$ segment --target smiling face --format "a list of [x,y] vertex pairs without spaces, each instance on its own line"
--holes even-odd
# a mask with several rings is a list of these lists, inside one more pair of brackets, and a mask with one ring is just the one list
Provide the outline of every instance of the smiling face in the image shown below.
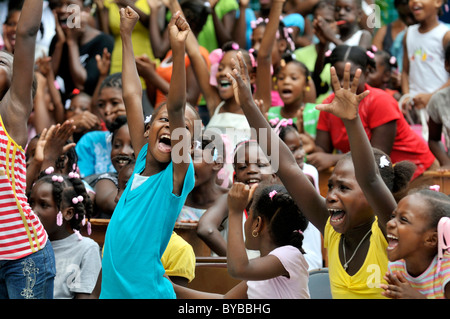
[[389,244],[387,250],[388,257],[390,261],[405,259],[405,261],[423,258],[423,249],[428,249],[428,240],[434,231],[429,228],[429,208],[426,202],[420,194],[411,194],[402,199],[393,213],[387,225],[386,231]]
[[[164,104],[156,110],[152,117],[152,119],[145,133],[149,146],[148,150],[156,161],[160,163],[169,163],[171,160],[171,153],[172,149],[171,140],[171,134],[169,126],[169,117],[166,104]],[[186,130],[190,133],[183,138],[189,138],[192,145],[192,136],[194,136],[194,124],[196,120],[200,120],[198,116],[190,106],[186,106],[185,111],[185,120]]]
[[7,38],[7,39],[11,45],[13,50],[14,50],[16,39],[16,31],[21,12],[18,10],[11,12],[8,17],[4,24],[4,32],[3,37]]
[[438,12],[442,5],[442,0],[409,0],[409,7],[416,21],[419,22],[425,21],[427,18],[432,17],[437,19]]
[[123,124],[115,133],[111,144],[112,148],[111,153],[111,160],[112,164],[118,173],[127,163],[128,165],[134,157],[134,151],[131,143],[131,139],[128,126],[127,124]]
[[237,51],[232,50],[230,51],[226,51],[223,56],[219,64],[218,69],[216,76],[218,92],[222,100],[227,100],[231,98],[234,98],[234,94],[233,89],[231,83],[227,77],[227,73],[232,73],[233,67],[232,59],[237,60]]
[[357,226],[364,224],[373,217],[373,213],[356,179],[353,163],[350,158],[346,157],[338,161],[328,182],[328,190],[326,198],[326,204],[331,217],[330,222],[335,231],[343,234]]
[[276,178],[269,161],[259,146],[255,143],[245,143],[237,148],[234,160],[235,174],[235,181],[251,185],[274,178]]
[[281,68],[277,75],[277,82],[278,90],[280,97],[283,101],[285,105],[303,102],[304,90],[306,86],[306,81],[305,72],[300,65],[294,62],[288,62],[285,66]]

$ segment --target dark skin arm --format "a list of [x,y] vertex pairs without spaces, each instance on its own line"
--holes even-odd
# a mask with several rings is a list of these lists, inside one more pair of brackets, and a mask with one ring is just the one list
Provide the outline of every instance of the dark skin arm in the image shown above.
[[397,205],[394,197],[384,182],[375,163],[375,160],[370,142],[359,118],[358,107],[360,101],[369,94],[369,90],[357,95],[356,93],[361,69],[357,70],[352,83],[350,85],[350,71],[351,63],[345,65],[343,85],[342,88],[333,66],[331,69],[332,84],[336,96],[330,104],[315,106],[321,111],[327,111],[341,118],[346,128],[349,139],[351,150],[358,150],[355,152],[351,152],[356,178],[367,199],[369,204],[378,217],[378,223],[381,230],[386,234],[386,225],[390,218],[391,213],[393,212]]
[[325,200],[321,197],[299,167],[289,149],[273,130],[253,99],[251,92],[248,71],[241,53],[237,53],[238,61],[235,61],[235,66],[232,74],[229,72],[228,77],[233,85],[236,100],[238,100],[251,127],[255,129],[257,133],[258,140],[262,146],[264,141],[265,147],[262,148],[267,157],[272,160],[272,167],[276,170],[278,176],[301,210],[310,221],[323,233],[329,214],[325,204]]

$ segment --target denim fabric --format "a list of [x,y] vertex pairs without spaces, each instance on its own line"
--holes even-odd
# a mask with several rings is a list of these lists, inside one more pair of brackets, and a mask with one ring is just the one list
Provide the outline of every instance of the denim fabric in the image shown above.
[[54,278],[56,273],[54,253],[50,241],[47,240],[46,246],[37,252],[17,260],[0,260],[0,299],[53,299]]

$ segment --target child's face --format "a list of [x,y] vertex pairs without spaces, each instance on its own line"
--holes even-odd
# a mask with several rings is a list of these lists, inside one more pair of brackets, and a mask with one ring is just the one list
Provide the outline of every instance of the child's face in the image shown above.
[[238,182],[244,183],[250,186],[263,181],[276,178],[269,161],[259,146],[254,143],[246,143],[238,148],[236,153],[234,166],[235,168],[235,181]]
[[390,73],[388,69],[386,69],[386,66],[382,61],[383,58],[379,55],[375,55],[376,66],[376,70],[372,69],[371,70],[367,75],[367,84],[368,84],[373,87],[378,88],[383,88],[388,82],[390,78]]
[[45,229],[49,235],[54,234],[59,227],[56,223],[56,218],[58,211],[55,203],[53,197],[53,188],[51,184],[44,182],[38,182],[32,188],[29,200],[32,209],[40,219]]
[[233,89],[231,83],[227,77],[227,73],[232,73],[233,67],[232,59],[237,60],[237,50],[226,51],[218,66],[218,71],[216,75],[218,92],[222,100],[226,100],[234,98],[234,94]]
[[[427,212],[429,209],[425,201],[421,198],[420,194],[411,194],[403,198],[399,203],[397,207],[392,214],[390,221],[387,224],[386,230],[389,244],[387,250],[388,259],[391,261],[402,259],[409,260],[418,260],[423,257],[423,250],[427,248],[427,240],[433,231],[425,225],[429,225],[429,220]],[[436,252],[436,247],[432,247],[432,251]]]
[[72,13],[73,12],[69,10],[71,4],[72,5],[76,5],[80,8],[83,8],[83,2],[80,0],[51,0],[49,1],[50,7],[53,11],[54,10],[60,23],[64,27],[66,26],[68,18]]
[[100,116],[105,123],[107,127],[110,127],[111,125],[120,114],[125,114],[125,106],[123,100],[122,94],[122,90],[118,88],[108,87],[104,87],[100,92],[98,97],[97,104],[99,110]]
[[74,97],[73,97],[71,101],[70,106],[66,113],[66,118],[69,118],[74,116],[75,115],[83,113],[85,111],[91,111],[91,103],[92,99],[90,96],[83,94],[79,94]]
[[413,15],[417,22],[421,22],[425,20],[430,17],[437,17],[438,12],[439,8],[443,5],[442,0],[410,0],[409,2],[409,6]]
[[115,132],[113,142],[112,140],[111,159],[112,164],[118,173],[126,164],[128,164],[134,157],[134,151],[131,143],[131,139],[127,123],[121,127]]
[[285,135],[283,140],[286,145],[290,150],[294,156],[298,165],[302,169],[304,165],[304,162],[305,152],[303,148],[303,143],[301,139],[300,135],[297,131],[293,130],[289,130]]
[[345,30],[354,25],[358,23],[360,12],[361,11],[356,4],[354,0],[337,0],[335,3],[335,14],[334,16],[336,21],[345,21],[347,22],[339,26],[338,25],[339,30]]
[[4,32],[3,37],[7,38],[13,49],[15,47],[16,37],[16,31],[21,12],[19,11],[15,11],[13,12],[12,12],[8,20],[9,21],[5,21],[4,26]]
[[287,64],[281,68],[277,75],[277,82],[278,90],[280,97],[283,101],[285,105],[303,102],[304,90],[306,86],[306,78],[304,74],[304,70],[297,64],[292,62]]
[[[153,117],[151,124],[146,131],[149,148],[148,150],[156,161],[160,163],[169,163],[171,160],[171,153],[172,149],[171,144],[171,133],[169,127],[169,117],[166,105],[163,105]],[[194,111],[189,107],[185,107],[185,121],[186,129],[189,133],[189,136],[183,137],[191,139],[194,134],[194,123],[198,118]]]
[[343,234],[356,227],[364,224],[373,217],[373,213],[356,179],[353,163],[350,158],[344,158],[337,163],[328,181],[328,190],[326,198],[326,204],[331,217],[329,222],[336,231]]
[[[191,154],[194,160],[195,183],[195,187],[203,184],[209,181],[213,175],[215,171],[216,164],[213,159],[212,151],[210,148],[204,149],[203,150],[201,147],[193,149]],[[200,162],[200,158],[202,159]]]
[[[334,63],[335,70],[340,82],[341,87],[343,87],[343,80],[344,70],[346,62],[342,61],[341,61]],[[361,94],[364,90],[364,86],[366,82],[366,77],[365,72],[362,72],[360,76],[358,89],[357,90],[357,94]],[[353,63],[351,63],[350,76],[350,83],[352,82],[356,71],[359,67]]]

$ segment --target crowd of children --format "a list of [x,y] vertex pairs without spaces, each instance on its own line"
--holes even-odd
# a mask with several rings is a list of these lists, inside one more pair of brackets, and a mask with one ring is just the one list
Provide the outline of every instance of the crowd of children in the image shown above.
[[[170,299],[181,298],[310,299],[309,274],[313,269],[327,269],[331,294],[334,299],[450,299],[450,198],[428,179],[427,172],[444,173],[450,168],[450,126],[446,109],[450,94],[450,27],[439,19],[446,7],[442,1],[394,1],[398,19],[381,27],[372,21],[380,18],[367,0],[319,0],[309,7],[287,0],[164,0],[11,0],[0,3],[0,18],[4,20],[0,40],[0,299]],[[187,222],[196,226],[197,236],[210,250],[212,256],[225,257],[228,273],[241,282],[224,295],[191,289],[188,284],[195,278],[196,256],[189,240],[177,234],[177,225]],[[102,244],[90,238],[93,218],[107,221],[107,230]],[[320,174],[329,174],[326,193],[320,189]]]

